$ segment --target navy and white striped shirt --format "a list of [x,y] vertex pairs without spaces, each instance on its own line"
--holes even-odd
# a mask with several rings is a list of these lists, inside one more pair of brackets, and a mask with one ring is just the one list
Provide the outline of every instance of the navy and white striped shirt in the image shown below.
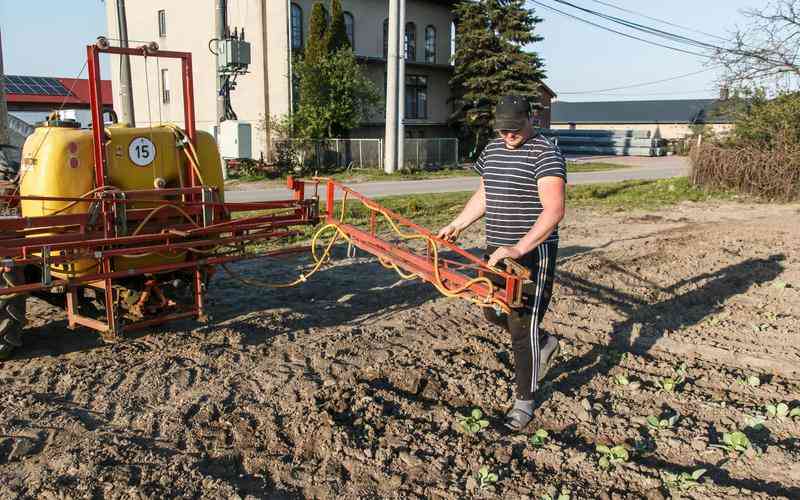
[[[488,246],[510,246],[516,244],[534,225],[543,209],[539,196],[537,182],[541,178],[551,176],[567,179],[565,160],[560,150],[548,139],[538,133],[516,149],[507,148],[503,139],[498,138],[490,142],[482,152],[474,167],[484,180],[486,199],[486,238]],[[545,242],[558,242],[558,228],[557,227]]]

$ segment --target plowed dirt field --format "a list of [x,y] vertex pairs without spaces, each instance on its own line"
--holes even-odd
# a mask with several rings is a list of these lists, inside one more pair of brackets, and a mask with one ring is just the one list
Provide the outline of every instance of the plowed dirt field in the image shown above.
[[[762,428],[746,427],[746,418],[765,413],[766,403],[800,404],[800,206],[688,203],[655,212],[602,213],[575,209],[564,224],[554,298],[543,327],[561,339],[562,354],[543,387],[533,423],[519,436],[501,432],[499,423],[513,396],[510,340],[504,332],[483,322],[479,308],[440,296],[429,284],[402,281],[365,255],[339,260],[301,287],[274,292],[245,288],[221,273],[214,278],[209,299],[210,323],[179,322],[114,345],[104,345],[88,330],[68,331],[62,313],[40,302],[29,302],[26,347],[0,367],[0,498],[466,498],[537,498],[565,488],[576,498],[668,498],[661,474],[707,469],[698,486],[683,494],[690,498],[800,498],[800,418],[768,418]],[[237,265],[236,270],[250,277],[275,281],[293,279],[309,260]],[[609,472],[599,468],[595,444],[626,444],[630,461]],[[456,418],[480,407],[491,424],[475,436],[457,432]],[[717,447],[724,433],[743,429],[753,445],[738,457]],[[661,390],[656,383],[685,361],[685,381],[672,393]],[[672,429],[648,431],[646,416],[680,414]],[[499,481],[482,489],[476,473],[485,464]],[[461,243],[478,251],[483,238],[477,227]],[[544,446],[536,447],[528,439],[540,427],[550,432]],[[626,375],[629,385],[617,384],[618,375]]]

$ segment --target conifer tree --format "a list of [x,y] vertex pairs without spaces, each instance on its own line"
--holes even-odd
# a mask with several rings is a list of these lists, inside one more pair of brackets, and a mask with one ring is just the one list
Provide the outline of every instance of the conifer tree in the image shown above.
[[318,61],[325,56],[327,49],[327,35],[328,29],[325,9],[322,3],[319,2],[314,4],[311,14],[308,38],[304,52],[304,60],[313,63]]
[[331,23],[327,35],[327,51],[332,54],[343,48],[350,48],[350,42],[347,34],[344,15],[340,0],[332,0],[331,7]]
[[455,7],[456,27],[456,42],[454,74],[450,82],[455,95],[456,111],[451,118],[451,123],[461,129],[464,134],[475,134],[478,152],[492,134],[493,110],[499,98],[508,94],[524,96],[535,103],[539,95],[539,82],[544,77],[543,64],[537,53],[524,50],[524,46],[543,40],[535,32],[535,26],[543,20],[534,15],[533,9],[525,8],[525,0],[463,0]]

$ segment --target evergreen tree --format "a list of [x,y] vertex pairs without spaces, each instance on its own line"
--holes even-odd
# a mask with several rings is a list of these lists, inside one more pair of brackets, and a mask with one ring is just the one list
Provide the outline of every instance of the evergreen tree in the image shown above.
[[310,62],[314,62],[318,61],[324,57],[327,51],[327,35],[328,29],[326,12],[323,4],[318,2],[314,4],[311,14],[308,38],[304,52],[304,60]]
[[454,75],[450,82],[455,94],[456,110],[450,122],[461,129],[464,134],[475,134],[477,152],[492,135],[493,110],[500,97],[510,94],[525,96],[532,102],[536,102],[539,95],[539,81],[544,78],[543,64],[537,53],[524,51],[523,46],[543,40],[533,30],[542,20],[534,15],[534,10],[525,8],[523,0],[464,0],[455,7],[456,27],[456,43]]
[[327,35],[327,49],[328,53],[332,54],[341,49],[351,47],[349,39],[347,35],[344,14],[340,0],[332,0],[331,9],[331,23]]
[[293,69],[299,84],[299,94],[296,99],[297,108],[292,118],[292,123],[295,136],[299,138],[322,139],[337,137],[346,137],[351,129],[356,127],[380,100],[377,88],[364,74],[349,44],[344,26],[344,17],[339,0],[334,0],[332,8],[334,15],[331,26],[326,26],[325,11],[321,2],[313,6],[309,37],[304,55],[295,58]]

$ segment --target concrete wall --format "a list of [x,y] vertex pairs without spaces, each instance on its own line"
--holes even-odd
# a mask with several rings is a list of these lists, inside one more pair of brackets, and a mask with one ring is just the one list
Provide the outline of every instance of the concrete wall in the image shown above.
[[[680,139],[692,134],[691,127],[686,124],[576,124],[574,128],[577,130],[650,130],[654,137],[659,137],[665,139]],[[711,126],[716,134],[723,134],[728,132],[734,127],[730,124],[712,124]],[[571,129],[570,125],[562,123],[553,123],[551,129]]]
[[[272,0],[240,0],[229,3],[229,23],[230,27],[244,28],[247,40],[251,45],[251,61],[248,74],[239,76],[236,89],[232,94],[232,105],[240,120],[251,124],[253,128],[253,156],[257,157],[267,149],[266,135],[261,125],[267,114],[285,114],[289,108],[289,66],[287,44],[287,8],[284,2]],[[156,41],[161,49],[192,52],[196,116],[198,128],[210,131],[216,123],[216,57],[208,50],[209,40],[214,38],[214,3],[210,0],[138,0],[126,3],[129,40]],[[138,126],[146,126],[151,123],[174,122],[183,125],[183,96],[180,63],[176,61],[149,59],[146,70],[143,58],[132,58],[131,62],[135,113]],[[119,57],[112,57],[112,83],[115,109],[122,109],[117,91],[119,87]],[[107,21],[110,37],[118,38],[115,1],[107,1]],[[163,103],[159,91],[161,69],[167,69],[170,92],[170,103]],[[160,37],[158,31],[157,11],[164,9],[166,16],[166,36]],[[139,46],[141,42],[130,42],[130,46]]]

